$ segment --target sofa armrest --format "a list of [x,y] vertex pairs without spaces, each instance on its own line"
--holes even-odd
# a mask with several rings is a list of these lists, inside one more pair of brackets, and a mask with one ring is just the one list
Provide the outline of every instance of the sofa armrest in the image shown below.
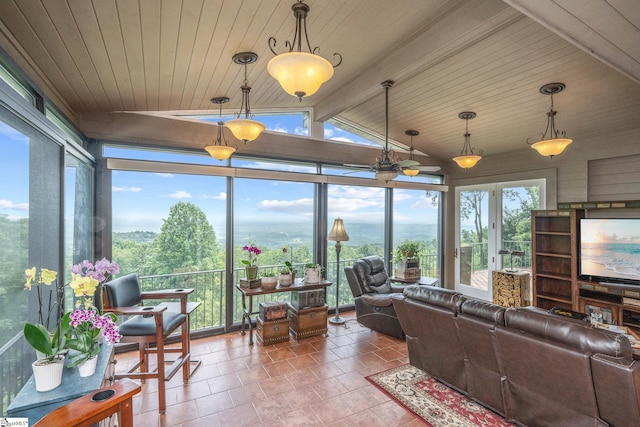
[[620,426],[635,426],[640,417],[640,362],[628,357],[617,357],[598,353],[591,356],[592,373],[597,402],[601,418],[611,425]]

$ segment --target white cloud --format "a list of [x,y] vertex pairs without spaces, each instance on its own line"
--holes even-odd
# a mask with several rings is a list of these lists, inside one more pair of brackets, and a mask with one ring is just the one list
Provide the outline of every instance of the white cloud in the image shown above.
[[313,205],[313,199],[309,198],[303,198],[295,200],[264,200],[258,203],[259,208],[267,211],[287,213],[288,214],[307,214],[312,211]]
[[155,175],[162,178],[173,178],[174,176],[174,174],[170,173],[154,173],[154,175]]
[[22,211],[28,211],[29,207],[29,203],[15,203],[7,200],[1,199],[0,200],[0,209],[4,209]]
[[216,195],[207,195],[205,194],[201,196],[201,198],[206,199],[221,200],[225,200],[227,199],[227,195],[226,192],[221,192]]
[[176,199],[181,199],[190,198],[192,197],[190,193],[189,193],[185,191],[179,190],[173,193],[169,194],[168,193],[168,197]]
[[124,187],[112,186],[112,191],[117,192],[140,192],[142,188],[138,187]]

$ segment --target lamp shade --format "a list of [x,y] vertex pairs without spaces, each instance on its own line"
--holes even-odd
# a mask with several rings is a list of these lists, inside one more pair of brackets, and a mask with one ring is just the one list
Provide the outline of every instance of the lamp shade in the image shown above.
[[312,95],[319,89],[322,84],[330,79],[334,73],[333,67],[329,61],[318,55],[305,52],[289,52],[280,54],[271,59],[268,64],[268,71],[271,76],[278,81],[285,92],[300,98]]
[[456,162],[460,168],[468,169],[474,167],[477,163],[482,157],[478,155],[462,155],[460,156],[454,157],[452,160]]
[[409,176],[417,176],[420,171],[416,169],[403,169],[402,171],[404,175]]
[[334,221],[333,226],[329,234],[327,239],[331,241],[335,241],[339,242],[344,241],[348,241],[349,237],[344,226],[343,220],[337,217]]
[[265,129],[265,125],[260,122],[254,120],[248,119],[240,119],[236,119],[230,120],[225,123],[226,127],[230,129],[232,133],[236,138],[245,142],[252,141],[256,139]]
[[386,171],[382,170],[384,171],[377,171],[375,175],[375,178],[380,181],[386,181],[384,182],[390,181],[394,179],[398,176],[398,172],[396,171]]
[[573,140],[568,138],[554,138],[556,139],[542,140],[531,145],[531,147],[543,156],[547,156],[552,158],[554,156],[562,153],[567,146],[573,142]]
[[205,150],[214,158],[220,161],[228,159],[236,150],[236,148],[228,146],[220,145],[211,145],[205,147]]

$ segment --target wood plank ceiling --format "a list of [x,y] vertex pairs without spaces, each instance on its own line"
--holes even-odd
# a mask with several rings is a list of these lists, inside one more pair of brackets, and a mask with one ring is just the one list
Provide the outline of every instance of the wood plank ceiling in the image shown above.
[[249,67],[252,108],[270,110],[276,108],[314,108],[316,121],[338,117],[383,135],[384,129],[384,94],[379,83],[390,78],[397,82],[390,92],[390,138],[408,144],[405,129],[418,129],[422,134],[413,140],[416,148],[439,162],[449,162],[452,153],[461,150],[465,125],[457,113],[474,110],[478,117],[469,123],[472,145],[483,149],[486,156],[524,149],[526,138],[536,138],[544,129],[550,99],[537,91],[546,82],[564,82],[568,89],[554,98],[558,125],[577,141],[583,136],[637,128],[640,117],[640,11],[635,0],[537,0],[533,2],[522,0],[309,0],[308,32],[312,46],[320,46],[320,54],[331,60],[332,52],[340,52],[344,59],[330,82],[301,102],[285,93],[267,73],[266,64],[273,57],[266,40],[275,36],[279,52],[284,50],[284,42],[293,38],[292,0],[5,0],[0,2],[0,45],[38,86],[82,129],[82,118],[119,111],[216,110],[209,100],[215,96],[230,96],[229,110],[239,109],[242,68],[230,60],[235,53],[245,51],[257,52],[259,60]]

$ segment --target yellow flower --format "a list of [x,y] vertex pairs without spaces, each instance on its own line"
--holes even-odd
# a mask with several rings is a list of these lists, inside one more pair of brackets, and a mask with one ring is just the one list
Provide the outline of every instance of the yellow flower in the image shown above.
[[41,283],[43,283],[47,285],[51,285],[53,281],[55,281],[57,276],[57,272],[43,268],[41,270]]
[[32,267],[31,269],[26,269],[25,272],[26,280],[25,289],[31,290],[31,283],[35,276],[36,272],[36,267]]
[[88,296],[93,296],[96,290],[99,283],[97,280],[90,277],[83,277],[74,273],[70,286],[74,291],[75,297]]

